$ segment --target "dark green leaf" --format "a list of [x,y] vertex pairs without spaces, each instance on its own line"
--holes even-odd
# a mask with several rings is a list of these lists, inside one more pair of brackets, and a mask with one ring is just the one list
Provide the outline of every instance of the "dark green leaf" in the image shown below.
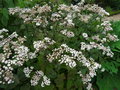
[[120,88],[120,84],[119,75],[111,75],[107,73],[104,73],[103,77],[102,75],[99,75],[97,78],[97,84],[99,88],[99,90],[119,90]]

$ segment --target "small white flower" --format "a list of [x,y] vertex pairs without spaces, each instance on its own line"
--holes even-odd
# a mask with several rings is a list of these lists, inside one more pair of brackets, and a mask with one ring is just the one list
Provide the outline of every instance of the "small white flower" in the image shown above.
[[67,29],[59,31],[64,35],[65,35],[70,38],[75,36],[73,32],[72,31],[68,31]]
[[24,68],[23,71],[24,72],[26,77],[29,78],[30,78],[30,74],[32,71],[34,67],[31,66],[30,68],[28,67]]
[[36,26],[40,26],[40,23],[38,22],[37,21]]
[[87,33],[83,33],[82,35],[85,39],[86,37],[87,39],[88,35]]
[[105,70],[105,68],[103,68],[102,67],[101,72],[104,72]]

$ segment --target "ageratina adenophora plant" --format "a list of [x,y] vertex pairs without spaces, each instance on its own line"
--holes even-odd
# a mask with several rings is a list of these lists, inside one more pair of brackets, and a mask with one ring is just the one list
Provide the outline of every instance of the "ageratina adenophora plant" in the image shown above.
[[[29,41],[29,37],[26,36],[22,37],[18,33],[14,32],[9,35],[9,30],[5,29],[0,29],[0,40],[1,38],[0,45],[0,85],[6,85],[16,83],[16,79],[20,82],[17,84],[24,83],[22,82],[29,84],[33,87],[37,86],[40,87],[47,87],[51,87],[51,90],[68,90],[81,89],[85,88],[88,90],[92,90],[93,88],[92,84],[97,73],[104,72],[105,68],[102,65],[102,61],[113,58],[114,54],[111,49],[108,43],[118,41],[117,36],[113,34],[113,30],[111,26],[110,22],[105,19],[106,16],[110,14],[105,11],[105,10],[97,5],[84,4],[84,0],[76,5],[67,5],[63,4],[57,5],[50,3],[45,4],[41,6],[38,4],[31,8],[18,8],[20,7],[13,8],[9,8],[9,14],[23,19],[23,24],[32,25],[33,29],[33,33],[31,35],[34,41],[29,45],[25,44]],[[36,35],[38,37],[33,37]],[[21,77],[18,76],[23,76]]]

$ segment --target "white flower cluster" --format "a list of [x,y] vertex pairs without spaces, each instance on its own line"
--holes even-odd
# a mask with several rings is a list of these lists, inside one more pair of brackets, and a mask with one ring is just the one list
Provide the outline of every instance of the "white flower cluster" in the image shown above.
[[52,50],[53,52],[51,56],[51,54],[47,55],[47,58],[49,62],[52,62],[54,59],[58,59],[58,56],[59,58],[64,51],[64,48],[60,47],[59,48]]
[[[97,5],[93,4],[95,5],[89,5],[91,4],[84,5],[84,0],[81,1],[81,2],[76,5],[71,5],[69,6],[64,4],[60,4],[56,10],[57,11],[55,11],[50,8],[52,7],[47,4],[43,5],[44,6],[35,5],[34,7],[30,8],[23,8],[23,9],[18,7],[14,8],[9,8],[9,13],[13,15],[16,14],[18,14],[20,18],[21,18],[25,21],[23,22],[30,23],[34,23],[37,25],[35,26],[40,26],[45,27],[51,23],[51,21],[55,23],[57,22],[55,21],[58,21],[60,25],[69,26],[67,27],[75,26],[74,19],[78,17],[79,17],[79,20],[85,22],[86,24],[93,15],[92,14],[86,15],[88,14],[82,14],[81,11],[88,10],[92,12],[94,12],[102,16],[109,15],[109,13],[108,13],[102,8]],[[52,6],[55,7],[55,5]],[[50,13],[49,12],[53,12],[51,13]],[[48,15],[48,13],[50,14]]]
[[44,74],[42,71],[36,71],[34,75],[33,75],[31,80],[30,83],[31,81],[31,86],[35,86],[38,85],[39,82],[42,77],[43,79],[43,80],[41,84],[41,85],[43,88],[46,84],[47,86],[50,85],[50,79],[45,75]]
[[78,15],[80,18],[80,20],[86,23],[88,23],[89,19],[90,20],[92,16],[92,14],[88,15],[84,15],[78,14]]
[[[25,39],[22,39],[20,36],[19,38],[16,32],[14,32],[14,33],[8,36],[7,39],[3,34],[4,38],[3,37],[2,41],[0,41],[0,46],[2,50],[0,53],[0,83],[5,84],[9,84],[14,83],[14,78],[13,69],[14,71],[13,65],[18,66],[24,65],[23,64],[27,59],[28,61],[28,57],[27,54],[29,50],[28,49],[28,48],[22,45]],[[4,31],[4,30],[8,32],[9,31],[5,29],[1,29]],[[16,38],[17,40],[15,41],[12,39]]]
[[103,16],[107,15],[108,17],[109,13],[107,12],[102,8],[95,4],[92,5],[88,4],[84,6],[84,9],[86,9],[93,12],[97,13],[101,16]]
[[55,42],[56,41],[49,39],[51,38],[46,37],[41,41],[34,41],[34,44],[33,42],[34,47],[36,50],[36,52],[41,51],[39,50],[44,49],[48,48],[49,45],[53,45]]
[[89,38],[87,33],[82,33],[83,38],[85,38],[87,40],[91,39],[95,41],[93,41],[88,44],[84,43],[86,42],[81,42],[81,50],[86,50],[90,52],[91,49],[96,49],[101,50],[104,52],[101,54],[105,55],[106,54],[108,56],[113,57],[114,54],[111,50],[109,46],[105,46],[105,43],[107,43],[111,41],[115,41],[114,42],[119,40],[117,36],[116,35],[112,35],[109,31],[113,30],[109,21],[105,21],[100,25],[102,26],[104,30],[103,30],[102,34],[103,34],[105,35],[101,37],[99,33],[99,35],[95,35],[90,37]]
[[0,30],[0,39],[4,38],[4,35],[1,35],[5,32],[6,34],[8,31],[8,30],[4,28]]
[[90,44],[86,44],[85,42],[81,42],[81,50],[86,50],[90,51],[91,49],[95,49],[102,50],[103,51],[103,55],[107,54],[105,55],[112,57],[113,57],[114,54],[111,50],[109,46],[107,47],[105,47],[102,43],[98,44],[94,42],[90,42]]
[[[10,60],[7,62],[2,62],[6,65],[0,65],[0,84],[9,84],[14,83],[14,79],[13,81],[14,77],[12,72],[13,68],[12,69],[11,64]],[[0,53],[1,59],[0,64],[1,62],[4,58],[5,57],[1,54]]]
[[16,63],[18,66],[22,66],[24,63],[24,62],[29,60],[29,59],[28,55],[29,51],[28,47],[21,45],[23,46],[12,46],[12,47],[14,50],[16,55],[12,57],[16,62]]
[[100,36],[101,35],[95,35],[91,37],[93,41],[94,39],[95,41],[103,43],[107,41],[107,39],[105,38],[101,39]]
[[20,12],[22,10],[18,7],[14,8],[9,8],[9,12],[12,16],[13,15],[17,12]]
[[[81,76],[84,84],[89,84],[89,83],[94,76],[96,76],[96,71],[101,68],[101,65],[94,61],[94,59],[90,57],[89,59],[86,58],[81,51],[77,51],[69,47],[65,44],[63,44],[59,47],[61,48],[54,49],[52,54],[50,56],[50,53],[47,57],[50,62],[51,62],[55,59],[59,59],[59,58],[61,59],[57,62],[60,62],[60,64],[64,63],[70,67],[72,68],[76,66],[78,64],[73,60],[76,60],[80,62],[81,64],[82,62],[82,65],[88,68],[89,72],[90,73],[86,74],[86,77],[82,76],[82,73]],[[61,55],[64,53],[70,53],[71,55],[71,57],[67,55]],[[87,77],[88,75],[89,77],[90,78]]]
[[[53,53],[48,55],[47,55],[47,58],[51,63],[54,59],[57,59],[62,57],[62,59],[66,58],[66,60],[67,60],[67,57],[69,59],[71,58],[71,59],[77,59],[78,61],[83,63],[83,66],[89,67],[91,65],[91,62],[92,62],[92,64],[94,63],[94,60],[89,59],[92,61],[87,60],[87,58],[85,58],[85,56],[82,53],[81,51],[77,51],[69,47],[66,44],[63,44],[60,46],[61,47],[53,50]],[[67,52],[67,53],[71,53],[72,57],[70,57],[68,55],[62,55],[63,53]],[[72,60],[68,60],[72,62],[74,62]],[[63,57],[65,57],[63,58]],[[64,62],[65,62],[65,61]],[[66,62],[67,62],[67,61]]]
[[83,76],[82,72],[80,70],[78,73],[82,78],[83,83],[86,84],[87,84],[87,85],[86,89],[89,90],[93,90],[92,85],[90,82],[91,81],[91,77],[87,74],[86,76]]
[[106,37],[109,39],[107,40],[113,41],[114,41],[114,42],[119,40],[117,36],[118,35],[113,35],[109,33],[108,33]]
[[[89,72],[89,73],[85,75],[84,76],[80,70],[78,73],[82,78],[83,84],[87,85],[87,89],[86,87],[87,90],[92,90],[92,85],[91,81],[94,76],[96,76],[96,72],[98,68],[99,70],[101,67],[101,65],[93,61],[95,60],[92,58],[89,59],[92,65],[88,66]],[[102,69],[101,68],[101,70],[102,70]]]
[[75,24],[73,22],[74,17],[75,18],[74,14],[70,13],[68,13],[64,20],[63,25],[71,26],[75,26]]
[[113,33],[113,35],[109,33],[106,34],[108,35],[104,36],[106,37],[100,38],[100,35],[96,35],[91,37],[93,41],[94,40],[98,42],[101,42],[103,44],[107,42],[113,41],[114,42],[118,41],[119,40],[116,34],[115,36]]
[[[91,82],[93,77],[96,76],[96,72],[94,72],[98,69],[97,68],[101,68],[101,65],[97,63],[94,63],[94,67],[97,69],[92,70],[91,68],[91,72],[90,70],[89,74],[83,75],[81,71],[78,72],[78,73],[82,78],[83,84],[87,85],[86,89],[89,90],[93,90],[92,85],[92,83]],[[103,72],[106,70],[103,68],[100,70]]]
[[88,34],[86,33],[82,33],[82,36],[86,39],[88,39]]
[[62,30],[60,31],[61,33],[69,38],[74,37],[75,36],[73,32],[71,31],[69,31],[65,29],[66,30]]
[[[4,38],[0,41],[0,47],[2,51],[0,53],[0,84],[9,84],[14,83],[14,72],[13,74],[14,69],[13,66],[24,66],[22,65],[30,59],[36,58],[38,56],[36,55],[39,51],[39,49],[45,49],[50,45],[54,44],[56,42],[47,37],[42,41],[40,41],[34,42],[34,46],[35,50],[34,52],[30,52],[29,48],[25,46],[24,45],[24,41],[26,41],[26,37],[22,38],[23,37],[18,36],[16,32],[14,32],[14,33],[10,35],[7,37],[3,35]],[[31,77],[28,75],[32,72],[33,68],[34,67],[27,68],[29,67],[25,68],[24,68],[23,72],[24,72],[26,77]],[[43,84],[48,85],[48,82],[45,82],[49,79],[44,78],[44,82],[42,83],[43,87],[45,85]],[[7,32],[9,31],[5,29],[1,29],[3,30],[0,30],[1,34],[0,35],[2,35],[2,32]],[[15,37],[15,41],[14,39]],[[37,43],[38,42],[40,43]]]
[[26,77],[29,78],[30,78],[30,73],[33,71],[34,67],[32,65],[31,67],[27,67],[23,69],[23,71]]
[[49,86],[51,82],[50,83],[50,79],[46,76],[44,74],[43,79],[43,80],[41,84],[42,87],[45,87],[45,85]]
[[[41,85],[43,87],[45,87],[46,84],[47,86],[50,85],[50,79],[45,75],[44,75],[43,71],[38,70],[40,71],[35,71],[35,73],[32,77],[30,81],[31,85],[32,86],[34,86],[38,85],[39,81],[43,78],[43,82],[42,80]],[[26,77],[29,78],[32,76],[30,75],[33,71],[34,67],[32,65],[31,67],[27,67],[23,69],[23,73],[24,72]]]
[[[118,35],[113,35],[110,33],[108,32],[113,30],[112,26],[111,28],[111,24],[110,21],[103,21],[103,23],[101,25],[103,28],[104,29],[103,34],[105,34],[106,37],[101,40],[101,42],[104,41],[109,41],[107,42],[111,41],[115,41],[114,42],[119,40],[117,36]],[[99,37],[96,37],[98,39],[99,38],[99,42],[100,40],[100,38]]]
[[37,13],[41,13],[39,14],[47,12],[51,12],[51,8],[52,7],[48,6],[48,4],[45,5],[41,7],[40,8],[38,4],[36,7],[38,7],[37,11],[39,12]]
[[41,7],[38,5],[37,5],[32,8],[26,8],[22,9],[18,7],[14,8],[9,8],[9,13],[13,15],[17,13],[20,15],[18,16],[24,20],[24,22],[28,23],[29,22],[35,23],[37,25],[35,26],[40,26],[40,25],[45,27],[48,23],[47,19],[44,15],[42,18],[41,14],[48,12],[51,12],[51,7],[46,4],[47,5],[45,5]]
[[54,13],[51,15],[51,19],[53,22],[60,21],[58,20],[62,19],[60,14],[62,13],[60,12],[58,13]]
[[64,63],[70,67],[71,68],[73,68],[77,65],[75,61],[74,62],[74,58],[67,55],[61,55],[61,59],[57,61],[61,63],[60,64]]
[[[60,18],[59,23],[60,21],[59,25],[62,26],[72,27],[75,26],[75,22],[74,24],[73,19],[77,16],[73,13],[68,13],[66,16],[65,13],[61,13],[63,14],[61,16],[65,15],[64,19],[63,17],[62,20]],[[62,11],[61,10],[61,12],[62,12]]]
[[59,5],[58,10],[62,10],[67,11],[69,12],[71,8],[68,6],[64,4],[60,4],[62,5]]
[[[57,61],[61,64],[65,64],[71,68],[73,68],[77,66],[77,62],[81,63],[84,68],[85,66],[88,70],[88,73],[84,74],[82,74],[82,70],[78,72],[82,78],[83,84],[87,85],[87,90],[91,90],[92,88],[92,84],[91,82],[92,78],[96,76],[96,72],[98,69],[102,69],[101,71],[103,70],[100,64],[97,62],[91,57],[89,57],[85,56],[87,51],[91,52],[91,49],[97,49],[104,55],[111,57],[113,57],[114,53],[111,50],[109,46],[106,46],[106,42],[107,43],[111,41],[117,41],[119,40],[117,36],[112,34],[111,35],[112,28],[110,22],[104,20],[104,16],[109,15],[109,13],[107,12],[102,8],[97,5],[93,4],[93,5],[88,4],[84,5],[84,0],[81,1],[81,2],[76,5],[71,5],[69,6],[64,4],[60,4],[57,9],[52,9],[50,8],[52,7],[47,4],[46,4],[42,6],[36,5],[35,7],[31,8],[17,8],[19,7],[13,8],[9,8],[9,11],[11,15],[18,14],[20,18],[22,18],[23,19],[25,23],[35,23],[36,26],[44,27],[46,29],[47,26],[51,29],[58,27],[57,29],[59,30],[59,26],[61,31],[58,32],[70,38],[75,37],[75,35],[79,29],[80,28],[78,23],[83,21],[83,24],[90,23],[90,21],[94,16],[94,14],[98,14],[96,18],[97,22],[101,23],[100,25],[96,25],[94,31],[95,33],[91,32],[94,30],[83,32],[84,31],[78,31],[81,33],[78,35],[82,35],[82,36],[85,41],[80,42],[80,46],[81,50],[76,50],[72,48],[71,48],[65,44],[63,44],[58,48],[54,48],[56,49],[52,50],[53,54],[48,54],[47,57],[48,61],[51,62],[54,60],[59,60]],[[0,70],[2,70],[2,68],[6,68],[6,70],[8,70],[11,75],[10,79],[9,80],[11,80],[11,78],[14,78],[12,74],[12,69],[11,65],[14,64],[20,66],[30,59],[36,58],[37,56],[36,54],[42,50],[40,49],[47,49],[49,45],[52,45],[57,42],[47,37],[46,37],[42,40],[38,41],[34,41],[33,45],[35,49],[35,51],[34,52],[30,52],[30,50],[25,46],[21,44],[25,41],[22,39],[18,38],[18,41],[12,41],[10,44],[12,44],[12,49],[14,50],[15,54],[12,58],[13,59],[12,61],[8,59],[11,54],[12,56],[12,52],[10,49],[8,41],[9,43],[13,38],[17,36],[15,33],[5,40],[0,41],[0,47],[4,47],[4,53],[0,54],[2,58],[1,57],[0,62],[4,63],[7,66],[1,66]],[[43,87],[46,85],[50,85],[50,79],[47,78],[42,71],[36,71],[31,80],[31,85],[33,86],[37,85],[42,77],[43,77],[43,82],[42,80],[41,86]],[[34,69],[28,67],[23,70],[25,74],[25,76],[29,78],[30,74],[33,70]],[[2,32],[6,32],[8,31],[4,30],[0,32],[0,37],[0,38],[4,37],[1,34]],[[88,10],[89,14],[82,13],[85,11]],[[67,29],[72,29],[76,28],[73,32]],[[1,76],[5,72],[7,72],[3,70],[2,74],[0,73]],[[82,39],[77,37],[77,40]],[[12,64],[8,64],[8,63],[12,63]],[[4,80],[8,81],[8,79]],[[92,33],[91,35],[89,34]],[[9,70],[8,67],[10,68]]]
[[[2,39],[0,42],[0,47],[4,46],[5,44],[10,42],[12,39],[17,37],[18,36],[16,32],[14,32],[5,39]],[[0,29],[0,31],[1,31],[1,30]],[[4,36],[3,35],[3,37],[4,37]]]
[[110,21],[102,21],[104,22],[100,25],[104,27],[104,31],[108,32],[106,31],[112,31],[113,29],[111,26],[111,25]]

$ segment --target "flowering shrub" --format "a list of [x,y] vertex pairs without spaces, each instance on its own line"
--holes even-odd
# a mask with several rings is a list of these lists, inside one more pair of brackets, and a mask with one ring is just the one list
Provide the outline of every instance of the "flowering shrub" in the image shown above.
[[[28,33],[28,35],[22,37],[15,32],[11,35],[7,34],[8,30],[4,29],[0,29],[0,35],[1,40],[0,45],[1,50],[0,55],[2,57],[0,61],[0,71],[1,69],[0,78],[0,83],[6,86],[9,84],[16,83],[12,89],[18,87],[21,83],[25,82],[26,86],[30,86],[28,90],[37,88],[37,90],[46,89],[53,90],[57,90],[57,89],[61,90],[82,89],[86,88],[88,90],[92,90],[93,88],[92,84],[94,81],[95,76],[99,73],[103,72],[108,69],[102,64],[106,60],[114,58],[114,53],[111,49],[109,45],[110,42],[115,42],[119,40],[117,36],[113,32],[110,22],[105,20],[105,16],[110,15],[105,10],[97,5],[93,4],[93,5],[88,4],[84,5],[84,0],[76,5],[70,5],[70,6],[63,4],[57,5],[50,3],[45,4],[42,6],[38,5],[38,4],[31,8],[18,8],[20,7],[13,8],[9,8],[9,12],[11,16],[13,15],[22,19],[24,25],[29,25],[33,28],[32,33]],[[32,36],[32,42],[28,43]],[[26,31],[21,31],[24,32]]]

